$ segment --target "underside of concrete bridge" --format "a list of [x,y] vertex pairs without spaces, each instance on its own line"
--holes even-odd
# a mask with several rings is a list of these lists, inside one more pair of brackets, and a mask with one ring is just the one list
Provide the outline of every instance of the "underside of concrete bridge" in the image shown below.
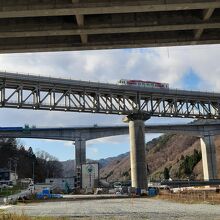
[[2,0],[0,3],[0,53],[15,52],[26,52],[79,50],[102,49],[127,48],[135,48],[161,46],[189,45],[204,44],[213,44],[220,43],[220,0],[171,0],[167,1],[155,0],[101,0],[46,0],[42,1],[32,0]]

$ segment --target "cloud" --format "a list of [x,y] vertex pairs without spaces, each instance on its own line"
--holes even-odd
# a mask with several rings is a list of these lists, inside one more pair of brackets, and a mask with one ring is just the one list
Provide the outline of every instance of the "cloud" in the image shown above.
[[117,136],[107,137],[91,140],[90,140],[87,142],[87,146],[90,147],[91,147],[96,144],[120,144],[121,142],[121,145],[124,141],[126,143],[129,137],[129,135],[121,135]]
[[[220,72],[219,61],[220,49],[220,45],[204,45],[200,46],[195,46],[177,47],[173,47],[170,51],[170,57],[174,58],[174,59],[179,61],[183,67],[182,70],[180,67],[179,71],[180,73],[184,70],[185,70],[185,74],[187,74],[187,70],[191,70],[204,82],[200,85],[199,89],[204,91],[204,86],[208,86],[207,90],[208,89],[213,89],[211,90],[220,92],[220,80],[218,76],[219,76]],[[187,86],[187,85],[182,84],[181,87],[183,88]]]
[[89,149],[88,147],[87,153],[91,158],[95,158],[99,155],[99,151],[98,148],[94,147],[90,147]]
[[[117,136],[107,137],[91,140],[87,141],[87,147],[91,147],[90,148],[98,144],[99,145],[103,144],[120,145],[127,144],[129,141],[129,135],[121,135]],[[161,135],[160,133],[146,133],[145,136],[145,141],[148,142],[154,138],[155,138]]]
[[64,141],[64,146],[73,148],[74,145],[72,141]]

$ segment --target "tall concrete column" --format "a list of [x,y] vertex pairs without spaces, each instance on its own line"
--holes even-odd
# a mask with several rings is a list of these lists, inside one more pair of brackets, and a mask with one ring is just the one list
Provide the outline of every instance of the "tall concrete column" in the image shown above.
[[86,140],[84,139],[76,139],[75,142],[75,161],[76,167],[78,167],[82,165],[80,164],[85,164],[86,162]]
[[84,139],[78,138],[80,139],[75,139],[75,143],[74,141],[75,147],[75,174],[76,178],[75,180],[76,188],[78,189],[82,188],[82,176],[81,165],[86,163],[86,140]]
[[205,136],[201,138],[200,137],[202,155],[203,171],[204,176],[204,180],[208,180],[217,179],[217,169],[216,156],[216,152],[214,140],[214,136],[212,136],[208,135],[210,136]]
[[130,153],[131,173],[131,179],[132,187],[134,187],[137,189],[146,190],[147,188],[147,173],[145,155],[145,133],[144,126],[145,128],[144,121],[150,118],[149,117],[148,115],[136,113],[137,114],[132,114],[124,118],[123,121],[129,123],[130,146]]

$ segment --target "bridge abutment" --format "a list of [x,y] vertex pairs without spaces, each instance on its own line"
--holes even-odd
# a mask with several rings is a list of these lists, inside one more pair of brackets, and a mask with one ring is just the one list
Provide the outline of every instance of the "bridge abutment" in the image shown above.
[[142,114],[136,113],[138,114],[132,114],[124,118],[123,121],[129,123],[130,146],[130,152],[131,174],[131,179],[132,187],[136,187],[134,188],[139,189],[143,192],[146,192],[147,186],[147,171],[146,167],[145,150],[145,128],[144,121],[149,119],[150,118],[148,115]]
[[213,136],[207,135],[209,136],[204,136],[200,138],[201,148],[202,154],[203,172],[204,176],[204,180],[210,180],[217,179],[217,169],[216,154],[216,150],[214,140],[214,136]]

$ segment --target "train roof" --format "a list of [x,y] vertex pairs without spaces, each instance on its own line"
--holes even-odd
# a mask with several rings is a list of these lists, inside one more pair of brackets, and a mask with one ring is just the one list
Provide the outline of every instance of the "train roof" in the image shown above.
[[125,80],[125,81],[134,83],[137,82],[151,83],[158,84],[167,84],[169,83],[164,83],[152,81],[138,80],[133,80],[135,79],[130,80],[126,79],[122,79],[120,80]]

